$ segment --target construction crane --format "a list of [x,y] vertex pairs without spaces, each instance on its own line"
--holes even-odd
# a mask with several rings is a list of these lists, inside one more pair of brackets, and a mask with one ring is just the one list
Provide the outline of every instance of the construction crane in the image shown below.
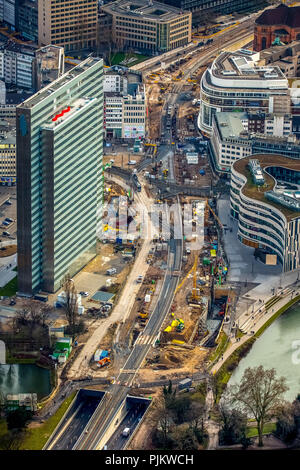
[[192,300],[197,301],[200,299],[199,295],[197,291],[197,262],[198,258],[196,255],[194,265],[193,284],[192,297]]
[[195,258],[193,266],[182,281],[177,287],[175,291],[175,295],[178,292],[185,282],[192,272],[196,271],[197,263],[197,255],[195,255]]
[[208,208],[212,214],[216,221],[217,221],[220,228],[223,229],[223,225],[220,220],[218,216],[215,213],[208,203],[208,200],[206,200],[206,203]]

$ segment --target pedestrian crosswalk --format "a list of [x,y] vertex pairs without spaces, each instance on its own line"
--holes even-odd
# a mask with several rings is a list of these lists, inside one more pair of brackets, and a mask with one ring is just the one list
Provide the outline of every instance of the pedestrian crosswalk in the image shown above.
[[153,341],[153,336],[151,335],[140,335],[137,340],[135,344],[135,345],[139,344],[140,345],[147,345],[152,343]]

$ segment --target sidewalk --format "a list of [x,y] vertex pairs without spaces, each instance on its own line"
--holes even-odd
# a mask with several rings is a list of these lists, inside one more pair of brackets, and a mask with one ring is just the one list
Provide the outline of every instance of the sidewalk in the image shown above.
[[[247,315],[247,311],[242,315],[239,320],[239,324],[247,322],[246,328],[247,332],[238,342],[234,337],[230,339],[231,343],[223,355],[223,359],[221,359],[215,364],[211,370],[212,374],[215,374],[234,351],[247,341],[253,336],[252,331],[255,333],[279,310],[288,303],[291,299],[295,297],[295,293],[299,291],[300,293],[299,284],[298,282],[297,285],[291,286],[291,289],[295,288],[295,292],[289,292],[279,301],[266,312],[262,314],[257,310],[252,314]],[[272,296],[267,298],[268,300],[273,297]],[[260,304],[262,309],[263,304]]]

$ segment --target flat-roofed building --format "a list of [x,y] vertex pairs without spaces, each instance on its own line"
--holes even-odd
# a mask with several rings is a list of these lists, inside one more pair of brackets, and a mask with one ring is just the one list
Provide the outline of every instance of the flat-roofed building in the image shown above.
[[17,167],[18,189],[17,193],[18,243],[18,290],[21,294],[30,295],[42,289],[48,292],[54,292],[59,289],[66,274],[74,275],[91,259],[96,255],[96,241],[101,229],[101,217],[103,192],[102,147],[103,119],[103,60],[89,58],[84,61],[19,105],[16,111],[17,133]]
[[278,66],[259,66],[259,55],[246,50],[241,50],[236,52],[223,52],[216,58],[211,66],[204,73],[201,80],[200,95],[201,102],[198,123],[200,129],[206,134],[211,135],[213,122],[212,118],[214,114],[221,112],[254,111],[261,111],[265,113],[282,114],[288,114],[290,111],[290,93],[288,80]]
[[[243,158],[249,155],[258,153],[279,154],[289,157],[300,159],[300,142],[292,132],[292,115],[278,115],[259,113],[240,113],[236,112],[226,113],[221,112],[213,115],[213,121],[212,134],[209,146],[209,150],[212,163],[216,172],[230,174],[231,167],[236,160]],[[258,118],[260,125],[255,128],[253,123]]]
[[[267,260],[267,255],[273,255],[273,261],[281,264],[284,272],[292,271],[300,268],[300,161],[290,158],[272,154],[257,154],[238,160],[233,164],[231,176],[231,190],[230,194],[231,216],[238,220],[238,239],[241,243],[256,249],[257,256],[263,254]],[[257,160],[263,181],[255,179],[248,164],[253,158]]]
[[150,0],[117,0],[117,1],[103,5],[100,10],[113,18],[111,28],[112,39],[121,49],[133,48],[146,53],[165,52],[187,44],[191,41],[191,34],[192,14],[189,12],[185,12],[175,7]]

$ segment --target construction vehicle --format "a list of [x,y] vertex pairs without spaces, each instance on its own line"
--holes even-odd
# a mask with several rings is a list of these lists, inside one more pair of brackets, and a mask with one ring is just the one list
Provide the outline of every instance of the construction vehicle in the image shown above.
[[176,327],[176,332],[182,332],[185,326],[184,323],[185,322],[181,319],[176,319],[176,320],[178,323]]
[[111,361],[109,357],[105,357],[99,361],[98,362],[98,367],[104,367],[106,365],[110,364]]
[[149,315],[149,313],[147,312],[143,312],[139,313],[139,318],[142,319],[147,319]]

